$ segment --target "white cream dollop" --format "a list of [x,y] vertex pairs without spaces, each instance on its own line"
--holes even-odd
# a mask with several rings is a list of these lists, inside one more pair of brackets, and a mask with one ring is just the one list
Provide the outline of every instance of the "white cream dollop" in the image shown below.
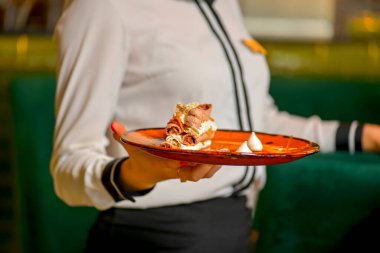
[[198,150],[203,149],[210,146],[211,144],[211,140],[205,140],[207,141],[200,142],[195,145],[189,145],[189,146],[182,144],[180,144],[180,148],[184,150]]
[[263,150],[263,146],[261,142],[254,132],[253,131],[247,142],[249,148],[252,152],[257,151],[261,151]]
[[242,152],[249,153],[253,152],[251,150],[248,146],[247,141],[244,141],[236,151],[237,152]]

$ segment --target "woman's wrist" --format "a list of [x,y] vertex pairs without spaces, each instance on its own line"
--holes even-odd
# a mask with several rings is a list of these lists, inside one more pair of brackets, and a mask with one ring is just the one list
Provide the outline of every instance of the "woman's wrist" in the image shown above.
[[141,168],[135,165],[133,159],[131,158],[126,160],[121,164],[121,168],[119,176],[120,176],[119,181],[124,190],[129,192],[134,191],[140,191],[149,189],[153,188],[158,181],[153,177],[152,173],[149,173],[145,168]]
[[380,126],[378,125],[372,124],[368,124],[368,123],[363,126],[362,143],[362,147],[364,151],[371,152],[380,152]]

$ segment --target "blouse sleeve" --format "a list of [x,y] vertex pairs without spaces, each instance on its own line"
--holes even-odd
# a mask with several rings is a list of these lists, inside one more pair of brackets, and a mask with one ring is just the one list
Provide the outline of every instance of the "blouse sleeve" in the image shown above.
[[353,153],[362,151],[361,142],[362,131],[363,125],[357,121],[347,122],[341,122],[337,120],[323,120],[318,116],[316,115],[308,117],[302,117],[290,114],[283,111],[279,111],[272,98],[268,93],[266,101],[265,125],[268,127],[265,131],[270,131],[276,133],[280,133],[288,135],[292,135],[311,140],[319,144],[322,152],[332,152],[338,150],[348,151]]
[[336,150],[335,143],[336,134],[340,123],[334,120],[326,121],[322,120],[319,116],[315,115],[310,117],[303,117],[290,114],[284,111],[279,111],[274,102],[272,97],[268,94],[266,99],[265,126],[269,128],[265,130],[269,132],[279,133],[287,135],[291,135],[307,139],[319,143],[322,152],[331,152]]
[[55,37],[58,49],[58,74],[55,110],[56,119],[54,137],[54,142],[50,168],[56,193],[66,204],[75,206],[79,205],[94,206],[99,209],[106,209],[114,205],[115,201],[103,185],[101,179],[104,168],[115,158],[107,155],[105,149],[109,142],[106,136],[106,131],[115,113],[119,91],[122,85],[124,73],[127,63],[129,47],[129,38],[125,30],[121,19],[109,1],[82,0],[74,1],[64,13],[56,27]]

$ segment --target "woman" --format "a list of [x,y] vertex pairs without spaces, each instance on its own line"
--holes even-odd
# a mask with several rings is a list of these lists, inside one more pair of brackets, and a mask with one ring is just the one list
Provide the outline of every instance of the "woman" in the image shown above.
[[[211,103],[213,107],[213,116],[219,128],[261,131],[299,136],[318,142],[324,152],[334,151],[339,146],[359,150],[363,147],[368,150],[378,148],[379,138],[372,138],[372,131],[378,136],[378,127],[373,125],[362,125],[355,123],[345,126],[336,121],[321,121],[317,116],[306,119],[278,111],[268,93],[269,73],[264,56],[258,51],[241,42],[251,36],[244,28],[237,1],[167,0],[158,1],[108,0],[77,0],[72,2],[62,16],[56,30],[60,58],[56,103],[56,123],[54,148],[51,165],[57,195],[69,205],[76,206],[82,205],[93,206],[102,211],[90,233],[86,251],[90,252],[120,247],[138,247],[141,251],[156,252],[168,251],[185,252],[248,252],[251,213],[256,194],[265,183],[265,167],[225,167],[203,164],[184,164],[180,162],[151,156],[135,148],[117,143],[112,137],[110,122],[119,121],[129,129],[163,127],[171,115],[177,102],[187,103],[195,101]],[[116,133],[122,134],[123,130],[115,126]]]

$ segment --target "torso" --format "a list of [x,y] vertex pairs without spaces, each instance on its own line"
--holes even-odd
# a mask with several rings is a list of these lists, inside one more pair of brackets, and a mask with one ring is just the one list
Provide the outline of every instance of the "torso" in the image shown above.
[[[236,102],[230,67],[223,48],[194,1],[184,1],[164,0],[160,1],[124,0],[112,0],[116,11],[123,20],[127,36],[130,40],[129,56],[123,85],[119,100],[118,110],[115,119],[123,123],[130,129],[153,127],[164,127],[171,116],[178,102],[187,103],[195,101],[202,103],[211,103],[213,107],[212,115],[220,129],[240,129],[237,115]],[[245,82],[248,90],[251,113],[255,127],[260,127],[263,108],[268,87],[268,72],[265,59],[262,55],[253,53],[243,45],[242,39],[250,36],[244,28],[236,0],[215,1],[214,6],[231,38],[234,47],[237,51],[243,67]],[[185,199],[192,194],[207,194],[224,195],[230,192],[225,188],[239,180],[244,176],[245,167],[227,168],[222,169],[212,180],[197,183],[197,190],[189,185],[187,190],[183,183],[178,189],[182,191],[190,191],[181,196]],[[159,190],[170,191],[176,188],[177,182],[167,181],[159,184],[156,190],[149,194],[154,200],[154,192]],[[111,143],[110,151],[115,156],[122,156],[124,152],[117,143]],[[216,29],[220,34],[220,28],[206,5],[202,3],[203,8]],[[237,77],[240,78],[235,60],[231,51],[229,51]],[[242,115],[246,114],[244,103],[240,100]],[[240,98],[243,98],[240,80],[238,81]],[[244,130],[250,130],[244,116]],[[143,199],[149,201],[149,195]],[[228,44],[224,41],[228,49]]]

